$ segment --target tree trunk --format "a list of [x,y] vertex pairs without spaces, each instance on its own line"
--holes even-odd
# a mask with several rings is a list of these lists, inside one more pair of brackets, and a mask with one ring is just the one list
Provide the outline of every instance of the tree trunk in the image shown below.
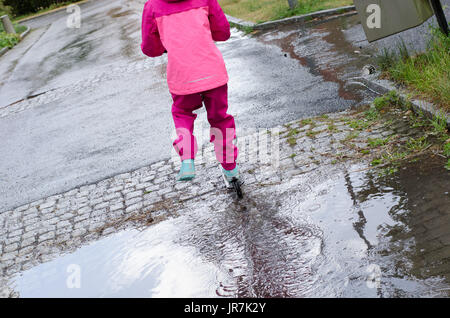
[[288,0],[289,6],[292,11],[298,4],[298,0]]

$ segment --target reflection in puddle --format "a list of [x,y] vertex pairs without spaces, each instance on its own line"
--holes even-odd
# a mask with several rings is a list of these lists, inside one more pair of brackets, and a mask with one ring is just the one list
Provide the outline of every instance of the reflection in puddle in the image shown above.
[[[450,266],[448,261],[449,173],[443,169],[441,160],[426,158],[426,167],[423,161],[411,164],[390,177],[381,177],[370,171],[336,173],[319,171],[298,176],[277,186],[248,189],[248,198],[240,203],[231,202],[227,194],[219,194],[207,200],[197,197],[178,218],[165,221],[142,231],[132,230],[121,232],[50,262],[39,265],[14,278],[12,286],[23,297],[134,297],[381,297],[425,297],[448,296]],[[81,289],[67,289],[67,280],[73,278],[67,270],[72,263],[80,267]]]
[[[221,279],[221,274],[217,272],[213,266],[202,262],[193,247],[181,247],[172,243],[173,235],[177,230],[179,220],[174,220],[159,224],[144,232],[140,232],[135,230],[125,231],[90,245],[81,248],[72,254],[63,256],[51,262],[42,264],[31,269],[18,276],[14,281],[14,287],[19,293],[21,297],[179,297],[183,296],[194,297],[208,297],[215,296],[216,281]],[[68,288],[67,286],[77,287],[76,282],[76,273],[72,268],[79,269],[80,288]]]

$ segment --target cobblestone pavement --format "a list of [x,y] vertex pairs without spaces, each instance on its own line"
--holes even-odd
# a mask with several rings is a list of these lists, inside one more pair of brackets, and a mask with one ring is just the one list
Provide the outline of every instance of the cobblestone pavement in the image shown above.
[[[204,165],[198,168],[199,174],[192,183],[179,183],[175,182],[176,164],[171,160],[162,161],[128,173],[118,175],[93,184],[80,187],[67,192],[55,195],[18,207],[11,211],[3,211],[0,215],[0,234],[2,238],[1,251],[1,269],[4,275],[10,275],[33,266],[36,262],[48,260],[54,252],[58,253],[65,249],[72,248],[103,235],[114,232],[117,226],[142,214],[152,222],[156,222],[169,216],[175,216],[185,202],[192,198],[200,196],[213,196],[223,191],[223,181],[220,177],[217,165],[214,161],[212,147],[204,149]],[[339,120],[340,115],[336,115],[335,125],[342,130],[338,133],[328,131],[326,123],[313,128],[309,125],[303,125],[295,136],[296,146],[290,146],[293,136],[289,135],[290,130],[289,125],[280,127],[280,168],[265,164],[260,167],[254,164],[242,164],[246,191],[261,184],[279,183],[293,175],[304,173],[315,169],[319,164],[330,165],[338,151],[344,151],[345,144],[340,143],[352,129],[344,124],[343,119]],[[372,131],[371,136],[390,134],[380,131]],[[248,156],[256,156],[255,150]],[[299,151],[303,155],[293,156]],[[346,152],[347,157],[352,153]]]
[[[198,174],[194,182],[176,183],[177,160],[166,160],[126,173],[55,195],[0,213],[1,260],[0,271],[5,279],[40,263],[49,261],[62,253],[73,251],[84,244],[132,225],[147,226],[180,215],[199,201],[210,201],[213,208],[220,209],[223,204],[233,200],[233,194],[226,191],[214,158],[212,146],[207,146],[203,152],[203,163],[198,166]],[[244,192],[253,194],[276,185],[286,184],[289,189],[289,180],[301,174],[314,174],[324,170],[332,176],[332,171],[341,171],[356,163],[364,169],[368,169],[370,161],[377,154],[376,150],[362,153],[361,149],[367,149],[368,139],[391,137],[400,141],[408,138],[405,128],[401,122],[378,122],[365,129],[355,129],[354,123],[361,119],[361,112],[347,111],[339,113],[293,122],[269,131],[242,137],[238,141],[242,152],[240,157],[244,182]],[[421,235],[426,236],[421,245],[433,244],[439,254],[432,256],[440,260],[448,259],[449,245],[448,234],[449,214],[432,213],[419,215]],[[269,157],[279,151],[279,162],[261,164],[255,159],[262,158],[257,150],[246,143],[259,138],[260,148],[265,142],[271,150]],[[3,296],[7,296],[9,291],[4,289]]]

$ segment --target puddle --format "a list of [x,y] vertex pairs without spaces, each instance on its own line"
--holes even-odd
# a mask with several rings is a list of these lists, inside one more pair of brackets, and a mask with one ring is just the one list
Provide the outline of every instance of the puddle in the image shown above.
[[203,262],[194,247],[181,246],[174,243],[173,239],[181,220],[172,220],[157,225],[145,231],[128,230],[81,248],[72,254],[65,255],[53,261],[39,265],[25,272],[16,278],[11,286],[23,297],[212,297],[216,295],[216,283],[223,275],[213,265]]
[[[450,271],[448,230],[450,173],[444,169],[442,160],[435,158],[425,158],[406,166],[393,176],[381,177],[374,171],[356,171],[352,169],[335,174],[315,172],[298,176],[277,186],[249,189],[247,198],[239,203],[232,202],[227,194],[212,194],[210,198],[197,198],[176,218],[168,220],[140,231],[134,229],[120,232],[19,274],[12,279],[10,285],[22,297],[323,297],[449,297]],[[80,288],[67,288],[75,283],[78,272]]]

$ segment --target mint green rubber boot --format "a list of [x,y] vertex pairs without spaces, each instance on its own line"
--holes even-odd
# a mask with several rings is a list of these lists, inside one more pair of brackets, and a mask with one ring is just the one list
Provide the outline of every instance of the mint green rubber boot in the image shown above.
[[237,164],[236,167],[232,170],[226,170],[222,168],[222,169],[224,176],[228,182],[229,183],[235,178],[239,180],[239,168]]
[[182,160],[180,171],[177,178],[178,181],[187,181],[191,180],[195,178],[195,169],[194,160],[192,159],[188,159],[183,161]]

